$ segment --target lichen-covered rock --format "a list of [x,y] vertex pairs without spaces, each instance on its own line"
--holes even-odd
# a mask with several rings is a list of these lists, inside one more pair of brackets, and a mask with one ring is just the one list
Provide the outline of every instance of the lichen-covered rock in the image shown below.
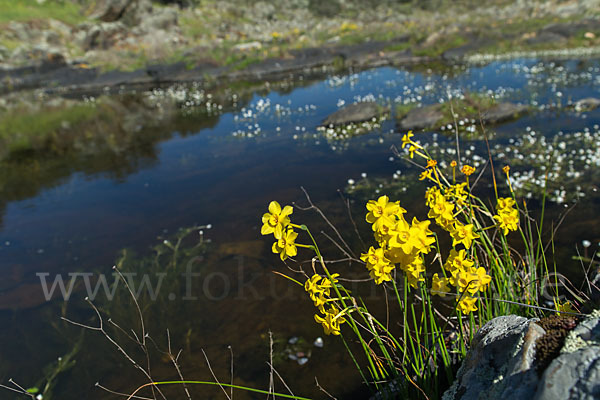
[[443,399],[448,400],[460,399],[464,400],[487,399],[530,399],[536,392],[538,381],[536,371],[532,366],[535,360],[535,341],[546,332],[536,323],[537,319],[531,319],[510,315],[495,318],[487,323],[478,331],[473,340],[472,346],[459,370],[454,383],[444,394]]
[[490,321],[479,330],[451,388],[444,393],[443,400],[467,399],[514,400],[590,400],[600,398],[600,310],[596,310],[567,334],[559,356],[553,360],[540,377],[536,371],[539,362],[536,347],[547,333],[538,323],[550,329],[559,322],[576,321],[569,317],[547,318],[541,321],[514,316],[505,316],[496,318]]
[[547,368],[541,378],[534,400],[554,400],[565,399],[590,400],[600,398],[600,310],[596,310],[568,334],[560,354]]
[[389,111],[387,108],[381,106],[374,102],[361,102],[352,104],[341,109],[328,116],[323,122],[323,126],[339,126],[347,124],[367,121],[376,118]]
[[399,128],[402,130],[415,130],[429,128],[437,125],[440,120],[444,117],[442,106],[443,105],[437,104],[415,108],[408,112],[399,122]]
[[534,400],[561,400],[565,399],[582,400],[592,400],[600,398],[600,346],[590,346],[575,351],[571,353],[565,353],[555,359],[545,371],[541,380]]

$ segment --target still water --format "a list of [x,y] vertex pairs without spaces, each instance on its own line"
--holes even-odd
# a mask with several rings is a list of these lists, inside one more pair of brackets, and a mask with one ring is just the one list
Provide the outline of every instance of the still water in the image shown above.
[[[58,358],[72,354],[76,363],[66,367],[52,380],[54,399],[119,397],[94,386],[96,382],[118,392],[130,393],[148,380],[99,333],[68,324],[61,317],[96,326],[99,321],[85,299],[85,284],[75,284],[72,297],[66,303],[58,296],[46,302],[40,278],[51,284],[57,275],[67,280],[76,272],[112,275],[112,268],[126,247],[140,258],[153,254],[152,247],[172,242],[179,228],[196,226],[187,243],[202,241],[203,254],[192,263],[193,278],[178,277],[175,291],[159,290],[152,304],[140,304],[148,321],[145,328],[157,345],[150,344],[152,373],[157,381],[179,378],[168,357],[155,349],[167,349],[167,327],[174,351],[183,350],[179,363],[186,379],[212,380],[203,349],[220,381],[230,382],[230,360],[232,353],[235,384],[266,388],[269,381],[269,330],[274,335],[273,362],[295,395],[323,397],[314,379],[337,398],[356,396],[365,390],[339,338],[323,336],[323,348],[312,343],[324,333],[312,319],[313,307],[300,288],[270,273],[274,270],[291,273],[270,250],[271,238],[260,237],[260,219],[270,200],[307,206],[303,186],[359,252],[362,248],[339,193],[349,196],[360,232],[369,237],[363,214],[364,201],[393,187],[406,209],[422,210],[422,187],[414,187],[418,170],[392,153],[391,145],[399,146],[401,133],[395,128],[394,115],[397,104],[430,104],[474,93],[531,106],[533,111],[515,121],[489,128],[490,145],[498,165],[511,164],[520,195],[531,198],[533,208],[546,172],[551,171],[548,218],[557,219],[570,210],[556,237],[558,269],[578,281],[583,277],[579,263],[571,259],[578,252],[596,252],[600,240],[599,141],[600,110],[578,111],[568,105],[585,97],[600,97],[600,60],[540,60],[524,59],[477,66],[459,66],[443,70],[383,68],[328,77],[316,82],[299,82],[285,90],[256,93],[242,101],[230,92],[227,106],[212,112],[209,122],[186,123],[185,129],[165,131],[145,150],[87,168],[71,168],[67,161],[55,160],[48,169],[53,183],[36,182],[35,189],[24,182],[5,187],[0,232],[0,384],[12,379],[29,388],[57,370]],[[323,119],[343,105],[372,100],[392,108],[391,116],[372,132],[337,141],[316,129]],[[120,297],[110,302],[99,300],[98,306],[127,332],[141,329],[134,305]],[[454,134],[441,128],[415,136],[447,163],[454,157]],[[464,159],[482,167],[488,154],[481,136],[472,135],[462,141]],[[295,210],[294,221],[310,224],[315,232],[328,228],[314,213]],[[358,278],[368,277],[358,266],[341,263],[336,269]],[[220,397],[219,389],[193,388],[198,398]],[[342,257],[323,234],[317,237],[333,259]],[[125,345],[144,366],[147,361],[142,352],[130,343]],[[359,288],[376,302],[382,294]],[[179,387],[170,392],[175,399],[185,395]],[[14,398],[9,391],[0,391],[0,398]],[[126,344],[127,336],[121,332],[113,334]],[[589,240],[592,247],[584,249],[580,243]],[[285,391],[285,387],[276,381],[276,390]],[[298,260],[311,258],[301,251]]]

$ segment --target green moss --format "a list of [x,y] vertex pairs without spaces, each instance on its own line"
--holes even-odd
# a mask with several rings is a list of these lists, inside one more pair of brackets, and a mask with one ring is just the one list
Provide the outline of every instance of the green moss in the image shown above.
[[407,115],[410,111],[416,107],[418,105],[415,103],[410,103],[408,104],[398,104],[395,108],[395,114],[397,119],[400,119]]
[[431,45],[424,47],[419,48],[414,51],[414,55],[421,56],[435,57],[440,56],[445,52],[451,49],[457,48],[467,43],[469,41],[459,34],[456,34],[441,38]]
[[41,4],[34,0],[0,0],[0,24],[12,21],[27,21],[52,18],[62,21],[68,24],[75,25],[86,19],[82,14],[79,5],[72,1],[56,0],[48,0]]

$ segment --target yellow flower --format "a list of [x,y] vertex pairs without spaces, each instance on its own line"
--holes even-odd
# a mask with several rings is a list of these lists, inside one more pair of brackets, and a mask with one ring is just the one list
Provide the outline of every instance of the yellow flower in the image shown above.
[[457,221],[454,225],[454,229],[450,233],[453,239],[453,247],[460,243],[464,245],[468,250],[471,246],[473,240],[480,237],[478,233],[474,233],[474,225],[472,224],[463,225],[463,224]]
[[467,176],[468,176],[472,175],[475,171],[475,168],[471,166],[467,165],[465,165],[461,168],[461,172]]
[[510,166],[508,165],[507,165],[503,167],[502,170],[504,173],[508,175],[510,170]]
[[409,156],[411,159],[414,158],[414,154],[417,150],[417,146],[416,148],[414,145],[411,145],[408,150],[409,152]]
[[450,288],[447,286],[449,282],[447,278],[440,278],[437,273],[435,273],[432,278],[432,282],[431,293],[443,297],[450,291]]
[[467,204],[468,194],[465,189],[466,185],[466,182],[463,183],[452,185],[447,188],[445,192],[445,195],[448,200],[454,200],[459,206],[463,206]]
[[278,241],[273,244],[272,249],[273,253],[279,254],[282,261],[297,254],[297,248],[295,244],[295,240],[298,235],[290,226],[287,229],[278,240]]
[[399,212],[407,212],[399,206],[399,202],[390,202],[388,196],[380,196],[377,201],[373,200],[369,200],[366,207],[369,211],[366,216],[366,221],[372,224],[373,231],[384,233],[383,227],[392,227],[395,223],[395,215]]
[[[467,258],[467,254],[465,249],[457,250],[453,248],[450,252],[449,256],[444,264],[444,268],[452,274],[455,275],[455,271],[469,270],[474,266],[474,261]],[[455,282],[450,282],[456,286]]]
[[435,186],[434,187],[428,188],[425,194],[426,204],[429,208],[433,204],[435,200],[440,193],[439,187]]
[[412,132],[413,131],[408,131],[401,139],[402,144],[401,147],[402,148],[403,148],[413,143],[411,139],[414,135]]
[[466,315],[472,313],[470,312],[475,311],[478,309],[475,304],[477,300],[476,298],[471,297],[467,296],[463,296],[463,298],[459,301],[458,306],[459,310],[464,314]]
[[385,256],[383,248],[374,249],[371,245],[367,253],[361,255],[360,257],[362,261],[366,262],[366,266],[369,271],[370,275],[375,281],[376,284],[381,284],[382,282],[391,280],[391,272],[395,267]]
[[400,247],[406,254],[410,254],[414,250],[424,254],[429,253],[431,246],[435,241],[435,237],[432,237],[433,233],[428,227],[431,221],[418,221],[414,216],[410,228],[405,221],[399,221],[389,243],[391,247]]
[[316,314],[314,318],[316,322],[322,324],[325,334],[328,335],[332,334],[335,335],[340,335],[340,325],[346,321],[342,316],[338,314],[337,310],[333,307],[323,312],[326,315],[323,317]]
[[497,203],[497,207],[496,207],[499,212],[504,211],[512,211],[514,206],[516,205],[516,203],[512,197],[509,197],[505,198],[498,198]]
[[437,165],[437,161],[432,159],[428,159],[427,162],[426,167],[429,168],[433,168]]
[[497,215],[494,215],[493,218],[499,223],[499,227],[503,230],[503,233],[506,237],[509,231],[517,231],[519,223],[518,214],[518,210],[514,210],[511,212],[501,212]]
[[426,169],[420,174],[419,179],[420,180],[431,179],[433,180],[432,176],[433,172],[433,170],[431,169]]
[[457,166],[457,162],[454,160],[453,159],[450,163],[450,165],[453,169],[454,168]]
[[305,291],[309,293],[309,295],[315,306],[321,310],[327,301],[327,299],[330,295],[330,290],[337,281],[338,274],[332,274],[331,277],[333,279],[333,283],[328,277],[322,277],[317,274],[315,274],[305,282]]
[[454,220],[453,212],[454,208],[454,204],[448,202],[442,194],[438,194],[433,202],[430,206],[430,210],[428,214],[428,218],[435,219],[438,224],[442,226],[447,226],[449,221]]
[[491,281],[491,276],[489,276],[483,267],[478,267],[475,274],[477,278],[478,288],[479,291],[484,292]]
[[289,205],[284,207],[283,210],[277,201],[271,201],[268,207],[269,213],[265,213],[262,218],[263,225],[261,229],[261,234],[265,235],[273,233],[276,239],[280,239],[282,236],[284,228],[290,223],[289,215],[293,213],[293,208]]
[[568,301],[566,301],[563,303],[554,299],[554,301],[555,309],[559,312],[557,313],[558,315],[562,314],[560,312],[571,313],[575,313],[578,311],[574,309],[572,304]]

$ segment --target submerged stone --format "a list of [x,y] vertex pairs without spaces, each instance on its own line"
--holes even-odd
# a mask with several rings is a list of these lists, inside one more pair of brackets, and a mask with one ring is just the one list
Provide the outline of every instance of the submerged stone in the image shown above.
[[352,104],[342,108],[327,117],[322,124],[324,126],[338,126],[372,120],[374,118],[378,118],[389,110],[386,108],[381,106],[374,102],[360,102],[358,103]]

